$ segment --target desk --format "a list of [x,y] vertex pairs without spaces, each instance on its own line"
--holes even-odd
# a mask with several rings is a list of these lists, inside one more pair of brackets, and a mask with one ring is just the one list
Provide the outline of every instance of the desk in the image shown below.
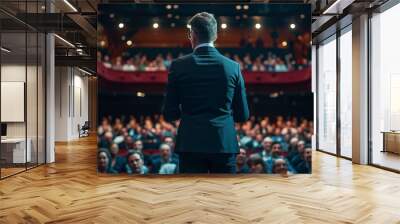
[[391,131],[385,131],[380,133],[383,133],[383,151],[381,152],[390,152],[398,154],[400,154],[400,131],[393,132]]
[[5,163],[22,163],[31,162],[31,147],[32,143],[31,139],[27,139],[27,143],[26,152],[25,149],[25,138],[7,138],[5,139],[1,139],[1,159],[5,160]]

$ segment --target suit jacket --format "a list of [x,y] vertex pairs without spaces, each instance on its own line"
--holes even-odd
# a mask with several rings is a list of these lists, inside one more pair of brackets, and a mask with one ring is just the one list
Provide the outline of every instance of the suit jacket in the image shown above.
[[165,100],[163,108],[163,113],[165,120],[170,122],[176,120],[181,119],[176,140],[176,152],[226,153],[236,153],[239,151],[234,122],[245,122],[249,118],[249,113],[244,82],[241,72],[239,64],[223,56],[213,47],[206,46],[198,48],[191,54],[178,58],[172,62],[169,72],[167,88]]

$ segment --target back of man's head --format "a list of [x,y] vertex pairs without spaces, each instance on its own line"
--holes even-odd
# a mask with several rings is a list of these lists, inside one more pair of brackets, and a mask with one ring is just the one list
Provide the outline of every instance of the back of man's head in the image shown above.
[[202,13],[198,13],[192,17],[189,21],[190,29],[194,32],[197,37],[199,42],[201,43],[214,42],[217,38],[217,22],[213,15],[209,13],[205,12],[200,12]]

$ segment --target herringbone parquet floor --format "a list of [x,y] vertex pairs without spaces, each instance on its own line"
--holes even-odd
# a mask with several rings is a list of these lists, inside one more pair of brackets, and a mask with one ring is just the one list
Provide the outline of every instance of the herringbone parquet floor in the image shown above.
[[352,165],[351,162],[318,152],[313,153],[313,175],[297,175],[286,178],[278,176],[206,176],[160,177],[97,176],[95,169],[95,161],[96,149],[95,138],[91,137],[79,141],[57,145],[57,163],[40,167],[10,178],[0,181],[0,223],[153,223],[211,223],[215,224],[236,223],[370,223],[375,224],[400,223],[400,175],[367,166]]

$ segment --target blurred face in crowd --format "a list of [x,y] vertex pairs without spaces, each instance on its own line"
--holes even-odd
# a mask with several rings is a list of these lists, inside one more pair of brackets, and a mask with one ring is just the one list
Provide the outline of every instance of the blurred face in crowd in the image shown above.
[[276,157],[280,156],[281,152],[281,145],[278,143],[276,143],[272,145],[271,154],[272,157]]
[[297,140],[299,139],[295,137],[290,140],[290,145],[293,147],[297,146],[299,140]]
[[112,154],[113,155],[117,155],[119,151],[119,149],[118,145],[114,143],[113,145],[112,143],[110,150]]
[[136,142],[135,140],[135,144],[134,147],[135,145],[135,150],[140,151],[140,153],[143,149],[143,142],[139,140],[137,140]]
[[105,137],[106,141],[111,142],[113,138],[113,136],[112,132],[109,131],[105,133]]
[[261,161],[257,161],[253,163],[252,162],[250,168],[251,172],[252,173],[264,173],[264,168],[262,160]]
[[307,162],[311,162],[312,158],[312,149],[310,148],[305,148],[304,151],[304,158]]
[[265,138],[263,142],[263,148],[265,152],[269,153],[271,151],[272,139],[270,138]]
[[162,159],[163,157],[163,160],[168,161],[170,159],[171,155],[171,150],[170,146],[166,144],[162,144],[160,147],[160,155]]
[[278,174],[287,174],[288,168],[287,170],[287,165],[285,160],[281,158],[277,159],[276,159],[274,163],[273,169],[273,173]]
[[297,144],[297,149],[299,153],[303,153],[304,151],[305,146],[305,142],[303,141],[299,141]]
[[241,148],[240,149],[239,154],[237,154],[236,159],[237,164],[240,165],[244,165],[246,162],[246,153],[245,149]]
[[141,154],[135,153],[128,157],[128,164],[131,168],[134,173],[140,173],[143,165],[143,162],[140,155]]
[[106,153],[104,152],[100,152],[98,155],[98,169],[101,171],[106,172],[109,162],[109,159]]
[[167,137],[164,139],[164,143],[170,146],[172,150],[174,147],[174,143],[173,138],[169,137]]

